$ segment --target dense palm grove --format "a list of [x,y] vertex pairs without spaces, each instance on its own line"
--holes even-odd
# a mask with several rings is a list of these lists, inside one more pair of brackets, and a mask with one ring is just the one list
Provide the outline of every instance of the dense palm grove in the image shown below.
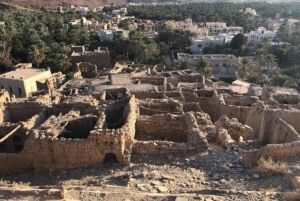
[[[0,13],[0,21],[5,21],[5,27],[0,27],[0,71],[6,71],[14,64],[21,62],[32,62],[35,67],[50,67],[53,72],[59,71],[68,72],[71,66],[70,58],[72,45],[84,45],[89,51],[101,46],[108,46],[112,61],[132,61],[137,63],[154,64],[163,64],[171,67],[170,56],[171,50],[185,52],[190,45],[190,41],[193,36],[190,32],[178,30],[162,30],[157,39],[147,39],[143,38],[142,32],[131,32],[128,38],[116,35],[113,41],[101,41],[98,34],[89,30],[87,26],[67,26],[68,22],[82,17],[73,11],[60,14],[48,11],[43,8],[36,7],[21,11],[13,8],[5,10]],[[200,3],[196,4],[148,6],[128,6],[128,15],[133,15],[141,19],[164,20],[183,20],[190,17],[196,22],[204,22],[213,21],[226,22],[228,26],[242,26],[245,31],[253,30],[260,26],[266,26],[267,18],[274,17],[279,12],[283,18],[293,18],[300,19],[300,3],[273,4],[261,3],[238,4],[232,3]],[[255,60],[266,65],[277,65],[283,69],[282,73],[270,80],[261,75],[244,73],[249,71],[250,61],[244,60],[239,62],[238,69],[241,78],[257,84],[269,84],[299,88],[300,70],[300,25],[295,26],[298,31],[290,33],[284,21],[278,32],[274,42],[281,41],[287,43],[282,46],[271,46],[267,40],[255,47],[247,47],[247,38],[241,34],[237,35],[230,44],[212,46],[204,49],[204,53],[218,53],[233,54],[237,56],[254,56]],[[211,73],[207,61],[202,61],[193,66],[187,62],[183,62],[179,68],[194,68],[200,72]],[[114,7],[105,7],[102,13],[88,12],[87,19],[102,20]],[[257,10],[260,16],[253,17],[243,12],[247,6]],[[128,29],[129,20],[121,22],[120,27]]]

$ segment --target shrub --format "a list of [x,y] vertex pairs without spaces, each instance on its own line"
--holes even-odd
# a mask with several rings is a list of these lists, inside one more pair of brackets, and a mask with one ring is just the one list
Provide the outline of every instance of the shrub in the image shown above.
[[268,176],[275,175],[286,174],[290,173],[290,171],[287,166],[285,162],[275,162],[272,158],[268,158],[266,159],[262,157],[263,158],[260,158],[258,162],[258,166],[253,168],[251,171],[252,172],[258,174],[262,176]]

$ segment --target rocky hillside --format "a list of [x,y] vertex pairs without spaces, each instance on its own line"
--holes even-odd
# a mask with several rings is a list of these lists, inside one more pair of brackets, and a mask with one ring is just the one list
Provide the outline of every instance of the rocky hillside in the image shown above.
[[117,5],[123,4],[127,1],[123,0],[70,0],[66,1],[56,0],[0,0],[0,2],[13,4],[24,5],[41,5],[45,6],[56,5],[60,5],[64,2],[65,3],[76,5],[80,5],[95,6],[104,5],[113,4],[113,3]]

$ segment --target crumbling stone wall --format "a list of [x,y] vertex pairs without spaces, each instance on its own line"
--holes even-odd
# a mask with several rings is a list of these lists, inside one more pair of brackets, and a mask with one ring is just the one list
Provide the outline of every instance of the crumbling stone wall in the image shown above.
[[299,134],[300,132],[300,125],[299,121],[300,117],[300,111],[298,110],[278,110],[278,116],[293,127]]
[[238,106],[228,105],[226,104],[222,95],[220,95],[216,102],[216,118],[219,119],[222,115],[226,115],[230,118],[234,118],[238,119],[238,121],[244,124],[246,121],[248,114],[250,110],[250,107]]
[[135,82],[140,81],[141,84],[151,84],[157,86],[159,91],[166,91],[166,87],[167,83],[165,78],[163,77],[133,77],[133,79]]
[[182,94],[178,91],[165,91],[167,92],[159,91],[139,91],[135,92],[132,92],[133,96],[134,94],[136,98],[141,99],[164,99],[171,98],[175,100],[177,100],[181,102],[184,102],[184,98]]
[[9,113],[9,121],[13,123],[20,122],[18,121],[23,121],[27,120],[36,114],[40,113],[46,106],[46,105],[36,102],[11,102],[5,104]]
[[135,91],[137,92],[132,92],[133,96],[134,94],[137,99],[163,99],[168,97],[163,93],[165,92],[159,91]]
[[9,122],[10,120],[10,116],[9,112],[7,108],[4,104],[5,103],[0,103],[0,123]]
[[198,112],[202,111],[200,107],[198,102],[194,103],[190,102],[191,103],[185,103],[181,104],[183,105],[183,112],[189,112],[191,111]]
[[175,113],[181,113],[183,110],[183,105],[177,102],[173,101],[171,100],[173,99],[165,99],[163,100],[158,100],[146,101],[140,100],[139,103],[140,115],[146,115],[150,116],[156,114]]
[[186,143],[178,143],[169,141],[165,141],[156,140],[152,141],[135,141],[133,148],[133,153],[136,154],[165,154],[180,153],[184,152],[195,151],[195,147]]
[[[277,160],[286,158],[294,156],[300,153],[300,147],[299,149],[300,141],[300,136],[298,132],[290,125],[279,117],[275,115],[274,111],[266,111],[263,116],[262,121],[261,131],[259,136],[259,140],[266,145],[259,149],[253,150],[246,152],[243,156],[243,162],[248,165],[252,165],[256,164],[260,157],[271,157]],[[273,144],[266,144],[271,143]]]
[[62,103],[56,104],[49,108],[50,114],[57,115],[61,113],[63,115],[68,113],[69,111],[74,110],[79,110],[82,115],[89,114],[94,114],[94,115],[98,114],[98,106],[96,106],[88,102],[84,103],[80,102],[74,103],[70,102],[68,103]]
[[273,121],[273,135],[271,139],[271,144],[276,144],[287,143],[295,141],[300,141],[300,136],[298,132],[289,124],[283,120],[278,116],[276,116]]
[[4,141],[2,142],[0,142],[0,153],[16,153],[20,152],[23,148],[24,143],[27,137],[26,132],[21,126],[21,125],[15,123],[9,124],[11,123],[5,123],[0,126],[0,140]]
[[[98,127],[104,119],[100,120],[96,123],[95,128],[90,133],[87,139],[67,139],[63,137],[59,138],[56,137],[59,132],[63,130],[64,124],[61,127],[62,122],[66,122],[68,117],[70,119],[85,118],[80,116],[80,112],[71,111],[67,115],[58,117],[52,116],[38,129],[33,130],[28,139],[25,141],[24,148],[19,154],[0,154],[0,160],[4,162],[0,164],[0,172],[10,172],[34,170],[39,171],[49,171],[96,165],[104,162],[107,153],[111,153],[115,154],[118,161],[123,164],[128,164],[130,161],[131,149],[133,144],[135,131],[135,123],[137,115],[137,104],[135,98],[131,97],[125,109],[127,112],[126,119],[123,126],[118,129],[111,129],[110,131]],[[54,127],[58,130],[48,129],[55,124],[60,124]],[[47,131],[47,135],[43,133],[40,129]]]
[[196,150],[199,151],[206,151],[208,148],[208,142],[206,138],[205,133],[200,130],[198,124],[197,120],[194,114],[194,112],[188,112],[183,115],[183,117],[185,117],[186,124],[187,126],[188,138],[188,142],[193,145],[194,145]]
[[243,137],[244,140],[253,140],[255,137],[254,133],[251,127],[250,127],[246,125],[242,125],[242,124],[238,122],[238,120],[234,118],[230,119],[225,115],[222,115],[216,123],[215,121],[215,125],[216,129],[223,128],[227,130],[229,134],[232,139],[237,141],[241,137]]
[[4,103],[5,102],[10,102],[11,100],[10,96],[8,91],[4,89],[0,90],[0,102]]
[[167,98],[171,98],[175,100],[177,100],[181,102],[185,102],[184,96],[183,96],[181,92],[177,91],[167,91],[169,92],[165,92],[165,94]]
[[293,142],[281,144],[269,144],[259,149],[252,150],[245,153],[242,157],[242,162],[247,165],[252,166],[252,165],[256,165],[258,160],[262,157],[266,158],[270,157],[276,160],[286,159],[286,158],[295,156],[299,154],[300,152],[300,141],[293,141]]
[[198,102],[200,107],[205,113],[209,114],[209,115],[214,122],[217,119],[215,118],[216,112],[216,98],[215,96],[211,97],[198,97],[197,94],[188,92],[184,93],[182,93],[184,97],[186,103],[187,102]]
[[146,116],[140,116],[137,118],[136,125],[136,132],[135,139],[144,141],[147,140],[159,140],[179,142],[187,142],[188,139],[187,126],[184,121],[184,117],[180,115],[164,114],[162,115],[158,114],[160,115]]
[[215,141],[216,134],[216,130],[214,125],[211,120],[210,116],[202,111],[200,112],[194,112],[195,117],[198,125],[199,129],[206,134],[206,136],[207,140],[211,141]]
[[251,107],[258,99],[258,97],[242,96],[235,96],[227,95],[223,95],[224,100],[227,105],[244,106]]
[[[180,141],[176,142],[170,141],[170,138],[163,140],[152,140],[146,141],[144,140],[140,141],[136,140],[133,148],[133,152],[139,154],[165,154],[185,152],[196,151],[206,151],[208,148],[208,143],[206,139],[205,135],[199,128],[195,117],[193,112],[189,112],[182,115],[176,115],[175,119],[176,118],[181,119],[181,123],[177,123],[177,128],[181,125],[186,124],[184,126],[186,130],[181,131],[182,134],[184,131],[186,136],[182,136],[187,139],[180,137],[181,143]],[[174,131],[170,130],[171,129],[165,130],[165,128],[169,128],[165,125],[163,126],[166,127],[162,129],[162,134],[164,137],[170,134],[174,135]],[[136,138],[139,138],[139,132],[138,128],[142,128],[137,126]],[[152,135],[156,133],[158,129],[152,130],[153,131]],[[137,125],[141,123],[138,117]],[[158,115],[150,117],[153,119]],[[164,116],[161,115],[159,118]],[[177,133],[178,133],[178,131],[175,131]],[[172,114],[167,114],[170,115]]]
[[300,140],[300,137],[297,131],[290,125],[278,116],[275,114],[277,113],[271,110],[269,111],[265,111],[263,115],[261,124],[261,128],[258,140],[262,143],[265,144],[273,144],[291,142],[291,141]]
[[122,99],[128,97],[129,93],[127,89],[125,88],[118,88],[116,89],[109,89],[105,90],[105,100],[110,100],[114,101]]
[[35,128],[36,128],[46,121],[49,116],[49,113],[47,108],[43,109],[40,113],[33,116],[25,122],[23,124],[24,127],[28,130]]
[[76,63],[76,69],[75,73],[76,72],[80,71],[82,76],[82,77],[87,78],[94,78],[97,74],[97,66],[94,64],[92,64],[88,62],[79,62],[81,63]]
[[255,134],[259,134],[261,126],[262,118],[262,116],[263,114],[266,109],[266,107],[263,102],[259,101],[258,100],[255,104],[255,106],[251,107],[248,113],[245,124],[251,127],[253,130]]

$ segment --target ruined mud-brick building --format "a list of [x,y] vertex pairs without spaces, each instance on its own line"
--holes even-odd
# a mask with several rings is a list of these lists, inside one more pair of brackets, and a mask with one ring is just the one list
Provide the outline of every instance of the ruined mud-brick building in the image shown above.
[[37,171],[49,171],[96,165],[110,161],[116,161],[122,164],[129,164],[132,154],[162,154],[206,152],[209,148],[209,143],[215,140],[225,146],[236,141],[243,143],[256,139],[261,143],[262,147],[256,150],[245,151],[243,161],[247,164],[253,164],[262,156],[273,156],[277,158],[292,156],[300,152],[299,146],[300,142],[299,137],[300,127],[298,123],[300,95],[294,90],[277,88],[250,86],[248,92],[256,95],[239,94],[235,92],[231,85],[226,84],[214,78],[208,78],[192,71],[166,71],[164,66],[155,66],[128,64],[118,64],[109,75],[92,78],[72,79],[51,94],[40,94],[24,99],[11,99],[8,93],[3,90],[0,94],[0,172]]
[[77,68],[76,64],[82,62],[87,62],[89,63],[97,66],[97,70],[102,70],[104,69],[111,68],[110,60],[110,56],[109,51],[107,47],[99,47],[93,51],[86,51],[84,47],[85,46],[72,46],[72,50],[71,59],[72,64],[73,72],[77,72]]

